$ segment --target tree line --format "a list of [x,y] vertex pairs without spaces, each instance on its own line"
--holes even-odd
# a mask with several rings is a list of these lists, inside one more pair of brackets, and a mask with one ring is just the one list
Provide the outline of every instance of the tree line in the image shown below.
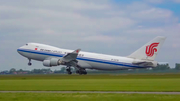
[[[127,70],[123,70],[111,71],[107,71],[91,70],[87,70],[88,73],[135,73],[139,72],[140,73],[147,72],[151,71],[149,72],[165,71],[167,72],[170,71],[180,71],[180,63],[176,63],[175,66],[175,68],[170,68],[169,64],[164,64],[158,65],[158,66],[154,68],[150,68],[149,70],[149,68],[130,70],[132,69]],[[17,70],[14,68],[9,69],[11,70],[1,71],[0,74],[59,74],[57,73],[61,74],[65,74],[66,72],[66,67],[63,67],[58,70],[54,70],[54,71],[49,68],[45,69],[46,68],[41,69],[25,70],[21,69]],[[75,73],[75,69],[74,68],[70,68],[73,70],[71,71]]]

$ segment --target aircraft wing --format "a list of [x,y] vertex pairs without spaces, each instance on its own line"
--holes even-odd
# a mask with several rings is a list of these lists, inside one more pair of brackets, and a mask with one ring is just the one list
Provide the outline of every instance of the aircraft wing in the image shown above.
[[79,52],[80,52],[81,49],[78,49],[74,51],[65,55],[64,57],[63,55],[62,61],[65,62],[70,62],[74,60],[76,60],[77,57]]

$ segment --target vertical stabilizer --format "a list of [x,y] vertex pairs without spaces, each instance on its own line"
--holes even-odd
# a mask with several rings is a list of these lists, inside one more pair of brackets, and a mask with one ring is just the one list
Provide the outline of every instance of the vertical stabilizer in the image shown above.
[[153,61],[156,57],[160,49],[166,38],[167,37],[159,36],[155,38],[146,44],[136,51],[127,57],[131,58],[143,60],[148,60]]

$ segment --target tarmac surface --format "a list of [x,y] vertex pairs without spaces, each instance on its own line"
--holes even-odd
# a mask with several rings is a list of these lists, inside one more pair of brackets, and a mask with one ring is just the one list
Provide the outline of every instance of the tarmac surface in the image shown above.
[[180,92],[127,92],[123,91],[125,92],[121,91],[0,91],[0,93],[107,93],[122,94],[169,94],[180,95]]

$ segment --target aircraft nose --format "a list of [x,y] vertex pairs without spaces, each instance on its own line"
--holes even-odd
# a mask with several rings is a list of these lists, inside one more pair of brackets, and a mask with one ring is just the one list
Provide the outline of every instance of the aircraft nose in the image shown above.
[[19,54],[22,54],[21,50],[23,49],[23,46],[22,46],[18,48],[17,51]]
[[22,50],[22,46],[18,48],[17,50],[18,52],[21,48]]
[[18,48],[17,51],[20,55],[20,48]]

